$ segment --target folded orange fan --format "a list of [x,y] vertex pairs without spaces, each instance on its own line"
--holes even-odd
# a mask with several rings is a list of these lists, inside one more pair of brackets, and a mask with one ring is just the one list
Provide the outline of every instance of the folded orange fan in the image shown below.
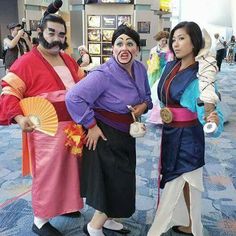
[[20,105],[24,115],[29,117],[31,121],[36,127],[35,129],[51,136],[55,136],[58,126],[58,119],[55,108],[54,107],[47,99],[39,97],[27,97],[29,98],[25,98],[20,101]]

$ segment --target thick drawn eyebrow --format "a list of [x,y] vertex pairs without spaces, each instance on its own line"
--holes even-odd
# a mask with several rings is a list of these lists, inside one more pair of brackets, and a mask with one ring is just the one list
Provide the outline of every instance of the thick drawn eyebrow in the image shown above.
[[54,32],[55,32],[55,29],[51,28],[48,28],[49,31]]
[[[131,38],[127,38],[126,41],[130,40],[134,40]],[[120,37],[117,39],[123,40],[125,40],[121,37]]]
[[[55,29],[48,27],[48,30],[51,32],[55,33]],[[64,32],[59,32],[59,35],[65,36],[67,34]]]

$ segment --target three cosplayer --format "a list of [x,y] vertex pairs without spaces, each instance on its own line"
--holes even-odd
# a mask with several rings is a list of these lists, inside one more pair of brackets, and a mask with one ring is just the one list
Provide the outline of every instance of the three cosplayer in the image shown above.
[[[83,206],[83,201],[80,195],[79,182],[80,182],[79,169],[80,160],[73,155],[65,145],[66,139],[65,129],[72,121],[65,105],[65,94],[69,88],[83,77],[75,61],[70,58],[67,54],[60,52],[60,55],[66,65],[68,74],[70,74],[69,83],[64,80],[62,81],[58,74],[66,72],[58,68],[54,68],[46,61],[37,48],[33,48],[30,52],[14,63],[9,72],[2,80],[3,91],[1,97],[1,124],[9,125],[14,122],[14,117],[23,113],[19,105],[20,100],[26,97],[33,97],[37,96],[45,98],[51,102],[56,108],[59,121],[58,130],[54,137],[38,132],[27,133],[27,143],[30,154],[27,165],[32,165],[27,170],[27,175],[31,171],[33,177],[32,190],[32,202],[35,217],[48,219],[53,217],[59,215],[80,210]],[[205,112],[205,116],[215,109],[216,104],[219,100],[218,96],[215,92],[214,82],[217,69],[215,58],[210,56],[209,51],[211,45],[211,41],[207,32],[203,30],[205,41],[205,46],[199,53],[195,59],[198,61],[198,67],[193,68],[194,71],[198,70],[200,97],[204,104]],[[218,128],[213,124],[208,124],[204,131],[207,133],[214,132]],[[161,116],[167,124],[171,115],[167,109]],[[178,141],[178,137],[172,141],[167,137],[171,149],[175,146],[173,142]],[[203,187],[201,181],[195,184],[201,191]],[[167,175],[165,180],[163,177],[161,184],[165,184],[169,180]],[[152,235],[156,235],[155,222]],[[201,170],[196,170],[195,175],[198,176]],[[163,221],[162,231],[167,227]],[[196,129],[196,136],[200,130]],[[191,106],[191,104],[186,104],[186,107]],[[200,150],[202,155],[205,150]],[[190,178],[186,173],[185,178]],[[164,78],[168,76],[167,74],[162,76]],[[171,63],[166,66],[173,66]],[[204,163],[199,163],[200,167]],[[181,185],[182,181],[177,183]],[[171,166],[163,168],[171,168]],[[166,216],[165,220],[170,216]],[[170,160],[173,157],[169,156]],[[167,208],[172,206],[166,206]]]

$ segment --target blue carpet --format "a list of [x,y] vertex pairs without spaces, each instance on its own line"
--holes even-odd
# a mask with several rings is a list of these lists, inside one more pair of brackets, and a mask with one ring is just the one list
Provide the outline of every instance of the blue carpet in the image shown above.
[[[227,117],[228,121],[225,125],[225,130],[219,139],[206,138],[206,164],[204,168],[204,182],[205,190],[202,201],[202,219],[205,231],[205,236],[236,236],[236,179],[235,175],[236,161],[236,125],[235,121],[236,113],[236,65],[231,66],[223,64],[222,70],[218,75],[219,86],[222,94],[223,106],[224,111],[228,114],[232,111],[231,115]],[[31,230],[33,220],[33,216],[31,206],[31,198],[29,190],[31,185],[31,177],[21,177],[21,132],[17,125],[13,125],[9,127],[0,126],[0,206],[0,236],[31,236],[35,235]],[[128,219],[122,219],[121,221],[132,230],[129,236],[145,236],[154,216],[157,197],[157,165],[159,153],[160,137],[161,129],[156,126],[147,124],[148,132],[145,137],[137,140],[137,184],[136,211],[133,216]],[[54,225],[66,236],[74,236],[83,235],[82,231],[82,227],[91,217],[93,210],[87,206],[83,209],[81,218],[56,217],[50,222]],[[169,231],[165,236],[174,236],[177,235]],[[14,198],[23,193],[27,193],[17,199]],[[119,235],[114,233],[107,233],[108,236]]]

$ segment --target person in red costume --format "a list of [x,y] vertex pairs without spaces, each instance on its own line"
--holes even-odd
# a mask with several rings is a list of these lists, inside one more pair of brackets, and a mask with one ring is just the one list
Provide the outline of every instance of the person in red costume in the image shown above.
[[[39,45],[23,56],[12,65],[7,75],[2,80],[2,86],[3,88],[0,103],[1,112],[0,123],[7,125],[17,122],[25,135],[27,132],[27,140],[29,155],[29,159],[23,163],[24,170],[24,174],[28,174],[31,170],[32,178],[32,204],[34,216],[34,223],[32,229],[37,235],[49,236],[61,236],[61,232],[49,223],[49,219],[59,215],[76,212],[83,208],[83,201],[80,195],[80,183],[79,179],[80,165],[80,159],[70,152],[69,148],[65,146],[66,138],[65,129],[72,120],[66,108],[64,99],[68,89],[77,82],[84,76],[83,72],[79,69],[75,60],[61,50],[66,49],[66,33],[67,31],[65,22],[60,16],[53,14],[47,14],[41,21],[39,28]],[[35,130],[35,127],[29,118],[23,115],[19,103],[21,99],[35,96],[45,98],[52,103],[56,111],[59,120],[57,134],[53,137]]]

